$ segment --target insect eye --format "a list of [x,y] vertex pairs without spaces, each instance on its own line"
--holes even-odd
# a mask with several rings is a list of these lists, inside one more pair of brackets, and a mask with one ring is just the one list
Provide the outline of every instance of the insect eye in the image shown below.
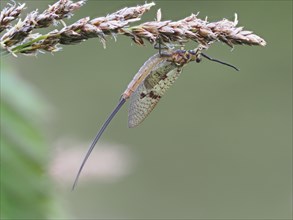
[[197,57],[195,61],[198,63],[201,62],[201,58],[199,57]]

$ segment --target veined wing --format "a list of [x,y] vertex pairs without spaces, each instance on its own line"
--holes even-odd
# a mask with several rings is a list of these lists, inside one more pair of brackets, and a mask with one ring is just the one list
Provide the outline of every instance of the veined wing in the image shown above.
[[145,79],[138,87],[130,97],[130,102],[128,116],[128,127],[134,127],[140,124],[151,112],[170,86],[174,83],[182,71],[182,66],[179,66],[174,63],[164,60],[156,66],[149,74]]
[[[147,68],[151,65],[143,65],[144,69],[146,68],[147,71],[145,71],[144,78],[140,77],[141,81],[137,80],[133,80],[133,81],[137,87],[131,85],[127,88],[136,88],[133,90],[128,89],[135,92],[131,93],[126,92],[125,94],[130,94],[130,103],[128,117],[128,127],[134,127],[140,124],[148,115],[154,108],[160,99],[164,94],[169,87],[173,84],[178,77],[182,71],[183,66],[192,61],[196,61],[199,57],[198,51],[175,50],[165,56],[161,56],[161,60],[152,57],[151,60],[157,62],[152,62],[152,68]],[[140,70],[138,76],[141,76]]]

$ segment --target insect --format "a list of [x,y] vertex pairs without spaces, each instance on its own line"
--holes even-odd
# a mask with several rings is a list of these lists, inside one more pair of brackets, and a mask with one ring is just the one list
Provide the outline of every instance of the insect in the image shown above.
[[92,143],[79,169],[72,188],[74,190],[82,170],[86,162],[97,142],[113,118],[129,97],[130,101],[128,115],[128,126],[132,128],[139,125],[149,114],[151,112],[170,86],[174,83],[181,73],[184,66],[192,61],[200,62],[202,56],[208,59],[231,67],[237,70],[237,68],[229,64],[209,57],[201,52],[201,48],[187,51],[185,50],[170,50],[167,52],[159,52],[148,59],[139,70],[127,87],[123,93],[117,105],[108,117],[100,129]]

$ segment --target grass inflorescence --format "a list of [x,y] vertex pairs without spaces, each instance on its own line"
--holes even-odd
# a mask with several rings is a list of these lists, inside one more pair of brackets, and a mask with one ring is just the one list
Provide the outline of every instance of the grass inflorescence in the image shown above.
[[[35,55],[39,52],[56,52],[61,49],[60,45],[73,45],[84,41],[91,38],[98,38],[105,47],[107,36],[117,37],[119,35],[129,36],[136,44],[143,45],[145,40],[155,45],[157,39],[160,39],[162,43],[180,43],[188,41],[195,41],[204,48],[208,48],[212,43],[220,41],[232,47],[235,45],[256,45],[265,46],[267,42],[251,31],[244,30],[244,27],[237,27],[238,21],[236,13],[234,21],[230,21],[225,19],[215,22],[210,22],[200,19],[197,14],[193,14],[187,17],[177,21],[166,20],[161,22],[161,10],[158,11],[156,20],[147,22],[133,26],[130,24],[140,21],[142,15],[150,10],[156,4],[152,2],[132,7],[126,7],[103,17],[98,17],[94,18],[86,17],[78,20],[70,25],[65,25],[64,18],[70,19],[73,15],[73,12],[81,8],[86,2],[86,0],[82,0],[74,2],[70,0],[58,0],[55,4],[49,5],[47,9],[42,12],[37,10],[30,12],[24,19],[18,18],[25,8],[25,4],[8,3],[6,7],[1,9],[0,20],[0,42],[1,54],[11,54],[16,56],[18,54]],[[56,29],[45,34],[38,33],[38,29],[56,25],[61,22],[65,26],[60,29]]]

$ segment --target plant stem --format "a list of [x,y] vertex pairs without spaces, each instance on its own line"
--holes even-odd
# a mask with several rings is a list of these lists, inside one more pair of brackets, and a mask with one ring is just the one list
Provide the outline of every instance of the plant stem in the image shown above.
[[33,45],[31,44],[33,44],[39,41],[47,39],[50,35],[48,34],[45,35],[42,35],[38,37],[37,38],[32,40],[28,42],[17,46],[11,49],[11,52],[14,53],[18,53],[23,52],[30,49],[27,48],[33,49],[29,47]]

